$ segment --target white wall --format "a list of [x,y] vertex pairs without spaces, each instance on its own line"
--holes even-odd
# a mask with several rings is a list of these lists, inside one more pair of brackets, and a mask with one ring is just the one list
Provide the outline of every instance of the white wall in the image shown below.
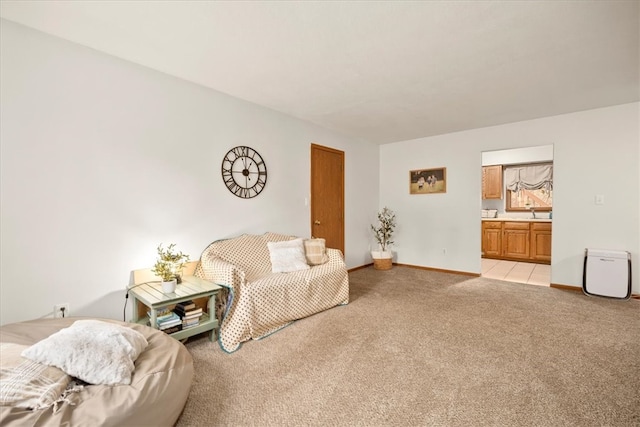
[[553,162],[553,145],[547,145],[545,146],[540,146],[519,148],[491,151],[486,151],[481,153],[482,163],[483,166],[496,165],[507,165],[542,162]]
[[[639,102],[623,105],[468,131],[383,145],[380,151],[380,206],[388,206],[397,212],[398,227],[395,248],[398,262],[402,263],[476,273],[480,273],[481,223],[481,152],[490,150],[547,145],[554,146],[554,192],[552,254],[552,283],[581,287],[584,249],[588,247],[631,251],[633,263],[633,293],[639,293],[640,231],[638,219],[640,212],[639,157],[640,145],[639,122]],[[409,170],[447,167],[447,190],[446,194],[410,195],[408,188]],[[594,205],[595,194],[605,195],[605,205]]]
[[[305,200],[310,194],[310,143],[316,143],[345,151],[346,231],[346,260],[349,267],[365,264],[371,239],[366,225],[378,209],[378,147],[219,93],[47,35],[4,20],[1,26],[1,283],[1,323],[51,316],[54,304],[69,302],[71,315],[88,315],[122,319],[124,292],[131,270],[152,266],[157,245],[172,243],[196,260],[209,242],[243,233],[278,232],[308,236],[310,220]],[[237,145],[250,145],[262,155],[268,167],[268,185],[258,197],[245,201],[227,191],[221,179],[221,162],[225,152]]]

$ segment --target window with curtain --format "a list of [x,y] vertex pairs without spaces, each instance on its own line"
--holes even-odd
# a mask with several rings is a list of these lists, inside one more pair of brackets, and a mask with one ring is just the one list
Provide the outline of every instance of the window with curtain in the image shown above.
[[537,211],[550,211],[552,207],[553,183],[553,165],[550,163],[532,164],[512,166],[506,166],[504,170],[504,177],[506,192],[506,211],[527,211],[533,208]]

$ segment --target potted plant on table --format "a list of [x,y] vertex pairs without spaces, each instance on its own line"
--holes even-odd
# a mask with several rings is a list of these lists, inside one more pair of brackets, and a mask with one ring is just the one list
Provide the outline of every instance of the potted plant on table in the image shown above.
[[392,268],[392,253],[389,247],[393,242],[391,239],[396,226],[395,219],[395,213],[386,207],[378,213],[378,224],[376,225],[372,224],[371,227],[379,247],[379,251],[371,251],[375,269],[382,270],[388,270]]
[[162,243],[157,247],[158,258],[151,272],[162,279],[162,288],[164,293],[170,293],[175,292],[176,284],[181,282],[180,275],[185,265],[189,260],[189,256],[180,252],[175,252],[175,244],[168,245],[166,249],[162,249]]

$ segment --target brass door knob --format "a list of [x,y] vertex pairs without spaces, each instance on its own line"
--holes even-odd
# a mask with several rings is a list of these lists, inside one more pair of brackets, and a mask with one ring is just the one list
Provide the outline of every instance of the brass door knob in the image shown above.
[[318,220],[315,220],[314,223],[314,225],[319,225],[322,223]]

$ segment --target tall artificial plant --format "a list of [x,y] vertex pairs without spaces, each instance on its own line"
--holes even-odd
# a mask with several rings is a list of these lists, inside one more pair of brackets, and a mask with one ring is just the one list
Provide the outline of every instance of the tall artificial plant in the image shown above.
[[381,251],[387,251],[390,244],[395,243],[391,239],[396,226],[395,219],[395,213],[385,206],[378,214],[378,225],[371,224],[371,228]]

